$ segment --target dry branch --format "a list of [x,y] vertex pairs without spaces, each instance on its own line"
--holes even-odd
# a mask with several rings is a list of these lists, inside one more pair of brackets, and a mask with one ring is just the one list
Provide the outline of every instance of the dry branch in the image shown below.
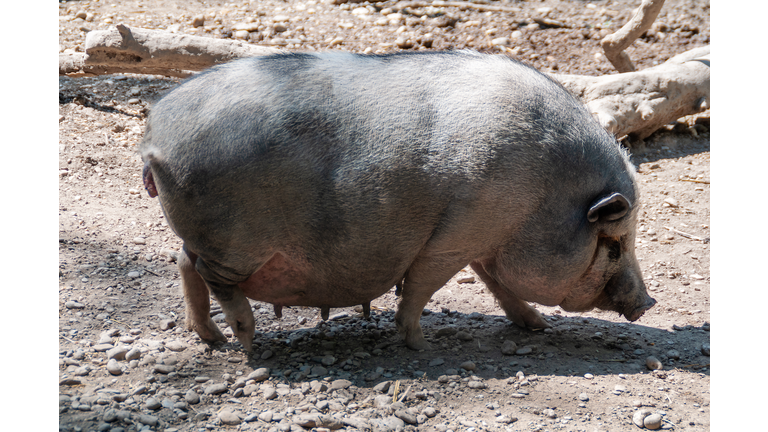
[[643,0],[635,15],[620,29],[614,33],[605,37],[601,42],[602,47],[608,60],[612,63],[616,70],[622,73],[635,71],[635,68],[630,58],[624,51],[628,46],[648,29],[650,28],[657,17],[664,3],[664,0]]
[[661,127],[682,117],[701,112],[709,108],[710,93],[709,46],[688,51],[675,57],[660,65],[641,71],[596,77],[552,74],[554,78],[558,80],[570,91],[580,98],[604,128],[619,138],[629,135],[634,139],[643,139]]
[[172,76],[188,76],[190,71],[197,71],[238,58],[275,53],[280,51],[274,48],[252,45],[243,42],[172,33],[164,31],[135,28],[131,29],[121,24],[108,30],[92,31],[87,34],[85,44],[85,55],[78,53],[74,55],[60,55],[60,74],[70,74],[74,73],[98,75],[112,73],[133,73],[158,74]]

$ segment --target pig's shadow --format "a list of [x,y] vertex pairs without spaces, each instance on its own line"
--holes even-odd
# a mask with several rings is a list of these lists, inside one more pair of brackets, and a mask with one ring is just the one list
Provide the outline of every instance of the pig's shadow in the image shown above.
[[[709,358],[702,353],[702,346],[709,343],[708,325],[667,330],[629,323],[617,323],[597,318],[551,315],[546,317],[553,326],[552,330],[534,331],[519,328],[502,316],[452,312],[448,314],[434,313],[422,317],[422,328],[433,348],[430,352],[409,350],[393,327],[394,312],[373,313],[372,322],[351,314],[343,321],[322,322],[311,328],[257,333],[248,363],[253,368],[268,367],[278,380],[296,383],[327,379],[347,379],[360,387],[370,387],[384,380],[412,379],[416,378],[434,380],[443,375],[476,375],[486,379],[507,379],[522,370],[525,374],[574,376],[649,372],[645,361],[650,355],[662,361],[665,370],[676,368],[710,375]],[[212,349],[243,349],[238,343],[228,343]],[[471,373],[461,367],[468,360],[476,367]],[[517,346],[516,353],[509,351],[509,341],[513,341]]]

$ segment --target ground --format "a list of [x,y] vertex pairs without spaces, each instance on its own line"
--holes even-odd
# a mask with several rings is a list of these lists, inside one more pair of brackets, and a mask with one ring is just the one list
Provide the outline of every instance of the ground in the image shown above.
[[[493,298],[467,267],[433,297],[420,321],[435,350],[418,352],[406,349],[394,328],[395,289],[375,301],[370,322],[355,308],[331,309],[331,319],[323,323],[316,308],[291,308],[277,321],[270,305],[252,302],[258,330],[250,357],[232,337],[214,304],[213,317],[230,337],[228,343],[210,347],[184,328],[184,307],[175,260],[181,243],[164,221],[158,202],[143,191],[140,159],[135,149],[142,135],[147,108],[179,80],[153,76],[115,75],[89,78],[59,78],[59,326],[60,430],[296,430],[313,426],[300,418],[316,410],[335,419],[315,428],[392,430],[404,424],[405,430],[513,430],[616,431],[636,429],[631,417],[642,408],[662,415],[662,428],[683,431],[710,430],[709,324],[710,320],[710,144],[708,115],[688,119],[630,146],[642,195],[636,246],[646,285],[658,304],[633,324],[609,312],[568,313],[557,307],[536,306],[554,327],[544,331],[521,330],[507,320]],[[415,2],[397,17],[394,2],[344,4],[308,1],[175,2],[149,0],[114,3],[70,1],[59,3],[59,49],[82,51],[86,32],[118,24],[216,37],[239,37],[231,28],[240,22],[259,21],[258,30],[246,36],[252,41],[298,51],[336,49],[364,52],[467,48],[508,54],[543,71],[589,75],[616,73],[600,53],[599,39],[624,24],[640,1],[530,1],[482,2],[520,9],[512,12],[462,10],[447,6],[425,8],[428,2]],[[709,43],[709,1],[667,1],[654,28],[627,51],[640,70],[689,49]],[[561,27],[534,24],[539,17],[561,22]],[[647,366],[649,356],[661,361],[660,371]],[[508,38],[506,48],[491,45],[497,38]],[[201,28],[190,25],[198,14],[205,18]]]

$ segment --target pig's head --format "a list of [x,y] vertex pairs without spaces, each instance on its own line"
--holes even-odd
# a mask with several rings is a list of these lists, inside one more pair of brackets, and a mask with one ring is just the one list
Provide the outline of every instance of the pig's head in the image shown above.
[[597,199],[590,207],[587,213],[587,221],[595,238],[594,245],[588,249],[593,251],[588,267],[572,287],[567,295],[559,304],[564,310],[573,312],[586,311],[594,308],[615,311],[623,315],[630,321],[636,321],[642,314],[656,303],[647,293],[638,262],[635,255],[635,228],[637,211],[622,193],[611,193]]
[[612,167],[593,171],[604,175],[589,174],[589,168],[577,171],[567,181],[549,190],[524,223],[494,257],[483,262],[486,271],[515,297],[549,306],[559,306],[569,312],[583,312],[596,308],[618,312],[633,322],[655,304],[655,300],[648,296],[635,253],[635,230],[637,221],[639,193],[634,178],[634,170],[624,154],[615,156]]

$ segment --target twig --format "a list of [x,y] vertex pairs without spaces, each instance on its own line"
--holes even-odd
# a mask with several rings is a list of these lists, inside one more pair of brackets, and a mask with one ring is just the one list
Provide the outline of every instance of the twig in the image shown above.
[[635,15],[620,29],[614,33],[605,37],[600,43],[605,53],[606,57],[617,70],[619,73],[631,72],[635,70],[634,66],[628,55],[623,51],[628,47],[653,24],[664,4],[664,0],[643,0]]
[[711,240],[708,238],[704,238],[683,232],[673,228],[664,226],[664,228],[677,234],[690,239],[695,240],[701,241],[705,243],[707,243]]
[[393,403],[397,401],[397,397],[399,389],[400,381],[398,380],[396,380],[393,393],[393,397],[392,401]]
[[690,179],[686,179],[682,178],[684,179],[677,179],[680,181],[684,181],[697,183],[710,184],[710,181],[706,180]]
[[418,1],[410,1],[400,2],[393,6],[392,9],[401,10],[406,8],[433,7],[454,7],[462,9],[474,9],[482,12],[486,11],[516,13],[521,11],[519,8],[481,4],[459,1],[447,1],[435,0],[430,3]]
[[160,277],[162,276],[146,268],[144,268],[144,270],[156,276]]

